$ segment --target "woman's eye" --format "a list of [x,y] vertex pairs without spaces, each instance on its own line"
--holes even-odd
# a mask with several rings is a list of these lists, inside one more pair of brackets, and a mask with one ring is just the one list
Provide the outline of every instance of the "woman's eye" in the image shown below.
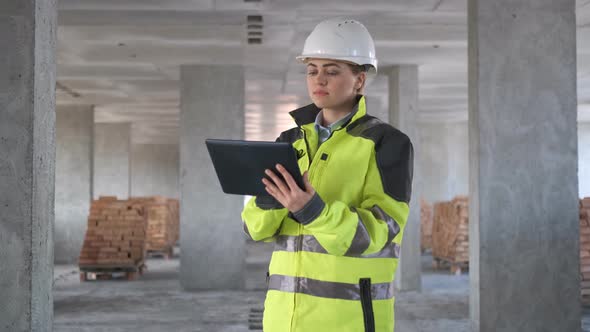
[[308,76],[312,76],[317,74],[317,72],[308,72],[307,74]]
[[339,74],[339,72],[327,72],[328,75],[334,76]]

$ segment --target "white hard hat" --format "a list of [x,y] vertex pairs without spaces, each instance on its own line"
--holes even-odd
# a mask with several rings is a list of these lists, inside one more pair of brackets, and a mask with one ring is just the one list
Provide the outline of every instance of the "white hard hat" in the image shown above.
[[310,58],[316,58],[340,60],[353,63],[367,67],[367,72],[373,76],[377,70],[377,60],[375,54],[375,49],[374,42],[370,34],[364,25],[356,20],[340,18],[335,19],[328,19],[318,24],[307,38],[305,42],[302,54],[296,58],[303,62]]

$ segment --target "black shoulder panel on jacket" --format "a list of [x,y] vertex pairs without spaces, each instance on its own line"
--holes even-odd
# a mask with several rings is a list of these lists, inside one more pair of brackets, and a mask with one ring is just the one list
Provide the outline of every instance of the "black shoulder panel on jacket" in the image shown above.
[[295,110],[288,113],[293,117],[293,118],[298,126],[302,126],[306,124],[312,123],[316,120],[317,115],[321,110],[313,103]]
[[347,128],[348,133],[353,136],[359,136],[372,140],[375,145],[377,166],[380,172],[385,192],[398,201],[409,203],[411,198],[413,171],[413,147],[409,137],[402,132],[388,124],[372,116],[365,116]]
[[347,127],[347,131],[350,135],[355,136],[362,136],[366,131],[371,129],[376,126],[381,125],[386,123],[377,118],[369,115],[365,115]]
[[295,127],[283,132],[282,132],[278,138],[275,140],[278,142],[286,142],[293,143],[299,139],[301,139],[303,136],[301,129],[299,127]]

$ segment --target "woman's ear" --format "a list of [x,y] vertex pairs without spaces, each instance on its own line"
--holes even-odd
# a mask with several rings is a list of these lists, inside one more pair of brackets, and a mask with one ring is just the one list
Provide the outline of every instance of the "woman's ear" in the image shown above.
[[366,72],[362,72],[357,75],[357,81],[355,85],[355,87],[357,91],[357,93],[362,93],[363,90],[366,82]]

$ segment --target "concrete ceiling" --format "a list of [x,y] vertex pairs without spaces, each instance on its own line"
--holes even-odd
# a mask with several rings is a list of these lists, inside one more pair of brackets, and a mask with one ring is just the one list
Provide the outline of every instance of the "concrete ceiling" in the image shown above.
[[[243,65],[246,73],[246,137],[250,139],[273,140],[279,132],[293,126],[287,112],[295,107],[309,103],[305,86],[304,68],[293,59],[303,48],[304,40],[318,22],[328,17],[345,16],[357,19],[365,24],[375,39],[380,65],[418,64],[420,73],[420,110],[422,119],[438,121],[465,120],[467,116],[467,0],[374,0],[370,1],[330,0],[189,0],[59,0],[58,59],[58,104],[89,104],[96,105],[96,122],[133,122],[133,141],[137,143],[178,143],[179,83],[179,66],[183,64]],[[577,0],[578,48],[578,88],[581,120],[590,120],[590,0]],[[375,104],[372,113],[382,115],[387,106],[387,79],[379,76],[366,92]],[[247,45],[247,15],[262,15],[262,45]]]

